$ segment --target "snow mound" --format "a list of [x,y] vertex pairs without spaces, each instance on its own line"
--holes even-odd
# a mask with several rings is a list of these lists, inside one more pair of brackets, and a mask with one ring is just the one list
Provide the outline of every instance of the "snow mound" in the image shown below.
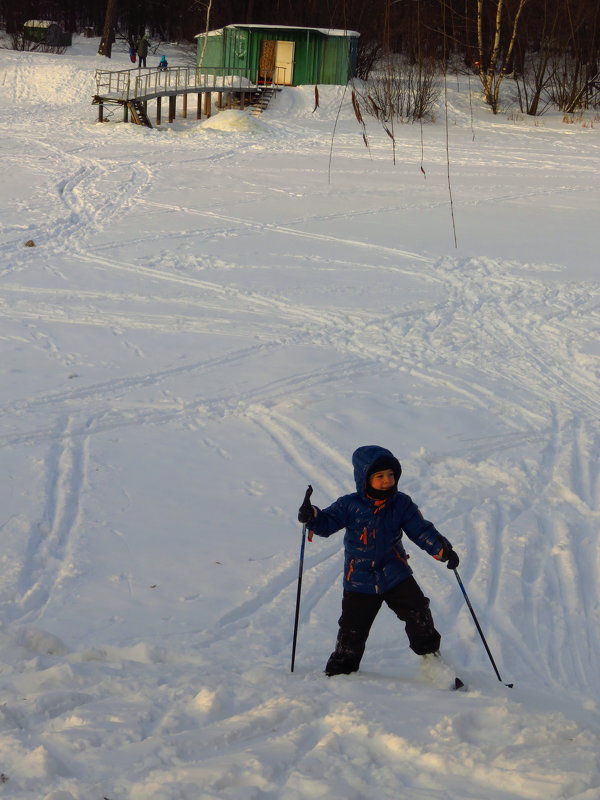
[[8,103],[31,108],[37,103],[46,106],[70,107],[79,103],[90,105],[92,96],[95,92],[94,71],[88,66],[65,62],[61,56],[53,54],[8,52],[3,61],[3,90],[2,105]]
[[16,629],[14,637],[14,644],[18,645],[26,650],[34,653],[59,656],[65,655],[69,650],[60,638],[48,632],[23,626]]
[[221,112],[209,118],[201,124],[201,127],[211,129],[223,131],[247,132],[254,133],[263,133],[269,130],[268,125],[247,113],[242,111],[230,109]]
[[314,85],[303,85],[295,87],[286,87],[279,92],[272,102],[275,106],[279,115],[287,118],[308,119],[332,119],[351,120],[355,121],[355,113],[351,102],[352,92],[347,87],[338,85],[319,85],[316,92]]

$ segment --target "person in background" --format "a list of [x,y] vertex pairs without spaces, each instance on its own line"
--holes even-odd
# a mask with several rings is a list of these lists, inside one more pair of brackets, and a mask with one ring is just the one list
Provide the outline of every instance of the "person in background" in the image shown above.
[[138,41],[137,45],[138,63],[138,68],[146,67],[146,62],[148,51],[149,45],[148,40],[146,34],[143,34]]
[[158,70],[161,71],[166,71],[168,67],[168,62],[165,56],[166,55],[162,55],[158,65]]

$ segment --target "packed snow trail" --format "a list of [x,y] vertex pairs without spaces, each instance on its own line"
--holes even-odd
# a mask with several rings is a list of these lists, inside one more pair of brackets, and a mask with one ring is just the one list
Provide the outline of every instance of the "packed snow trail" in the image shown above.
[[[371,123],[369,156],[348,103],[342,109],[328,186],[329,140],[342,89],[323,87],[321,107],[313,113],[312,87],[282,91],[256,127],[240,126],[234,115],[211,125],[182,120],[150,130],[111,121],[100,126],[91,102],[97,40],[77,39],[65,56],[1,51],[0,138],[4,165],[0,238],[0,453],[5,477],[0,493],[3,568],[0,573],[0,773],[13,800],[222,800],[382,799],[455,800],[597,800],[600,796],[597,666],[600,660],[599,460],[597,218],[600,205],[597,128],[565,126],[560,116],[535,120],[492,116],[476,103],[474,143],[466,83],[450,93],[450,142],[459,249],[453,247],[447,193],[445,130],[438,124],[424,126],[427,180],[420,174],[420,130],[403,125],[394,167],[386,135]],[[393,448],[403,464],[402,485],[461,553],[460,572],[508,689],[497,681],[452,573],[414,548],[407,548],[442,632],[444,653],[470,687],[467,693],[447,692],[424,681],[399,623],[384,608],[374,625],[360,674],[328,680],[321,672],[334,642],[341,597],[341,535],[307,544],[295,672],[289,672],[300,540],[296,511],[309,482],[319,506],[352,489],[350,452],[366,442]],[[127,65],[126,51],[115,54],[115,67]]]

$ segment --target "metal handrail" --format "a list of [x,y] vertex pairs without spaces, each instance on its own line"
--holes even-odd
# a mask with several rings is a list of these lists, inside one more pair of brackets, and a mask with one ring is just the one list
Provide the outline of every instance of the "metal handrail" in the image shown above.
[[[98,96],[123,100],[142,99],[146,96],[187,91],[200,90],[240,90],[257,88],[257,69],[238,69],[234,75],[224,67],[204,67],[170,67],[165,70],[136,68],[112,71],[96,70],[95,78]],[[271,85],[275,85],[275,79]]]

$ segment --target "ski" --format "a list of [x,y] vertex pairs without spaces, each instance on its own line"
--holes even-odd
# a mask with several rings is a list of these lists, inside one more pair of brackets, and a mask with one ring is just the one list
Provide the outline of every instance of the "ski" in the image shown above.
[[[454,669],[443,657],[439,651],[420,656],[419,667],[416,674],[412,678],[397,676],[401,680],[416,680],[422,683],[426,683],[440,690],[467,691],[468,687],[462,679],[456,673]],[[324,673],[328,678],[334,678],[338,675],[343,676],[350,675],[353,679],[359,672],[347,673]],[[362,673],[364,677],[374,678],[383,677],[368,673]]]
[[438,688],[448,688],[454,691],[461,690],[466,691],[467,687],[463,680],[457,676],[454,670],[443,658],[439,652],[422,655],[421,668],[421,674],[427,681]]
[[[444,675],[431,676],[422,674],[420,678],[416,678],[419,683],[424,683],[440,690],[461,691],[468,692],[468,688],[462,679],[453,673],[448,672]],[[320,674],[328,680],[340,678],[349,678],[352,680],[362,679],[373,680],[386,680],[414,683],[416,677],[383,675],[369,672],[358,672],[348,673],[350,674],[342,673],[338,675],[328,675],[324,672]]]

